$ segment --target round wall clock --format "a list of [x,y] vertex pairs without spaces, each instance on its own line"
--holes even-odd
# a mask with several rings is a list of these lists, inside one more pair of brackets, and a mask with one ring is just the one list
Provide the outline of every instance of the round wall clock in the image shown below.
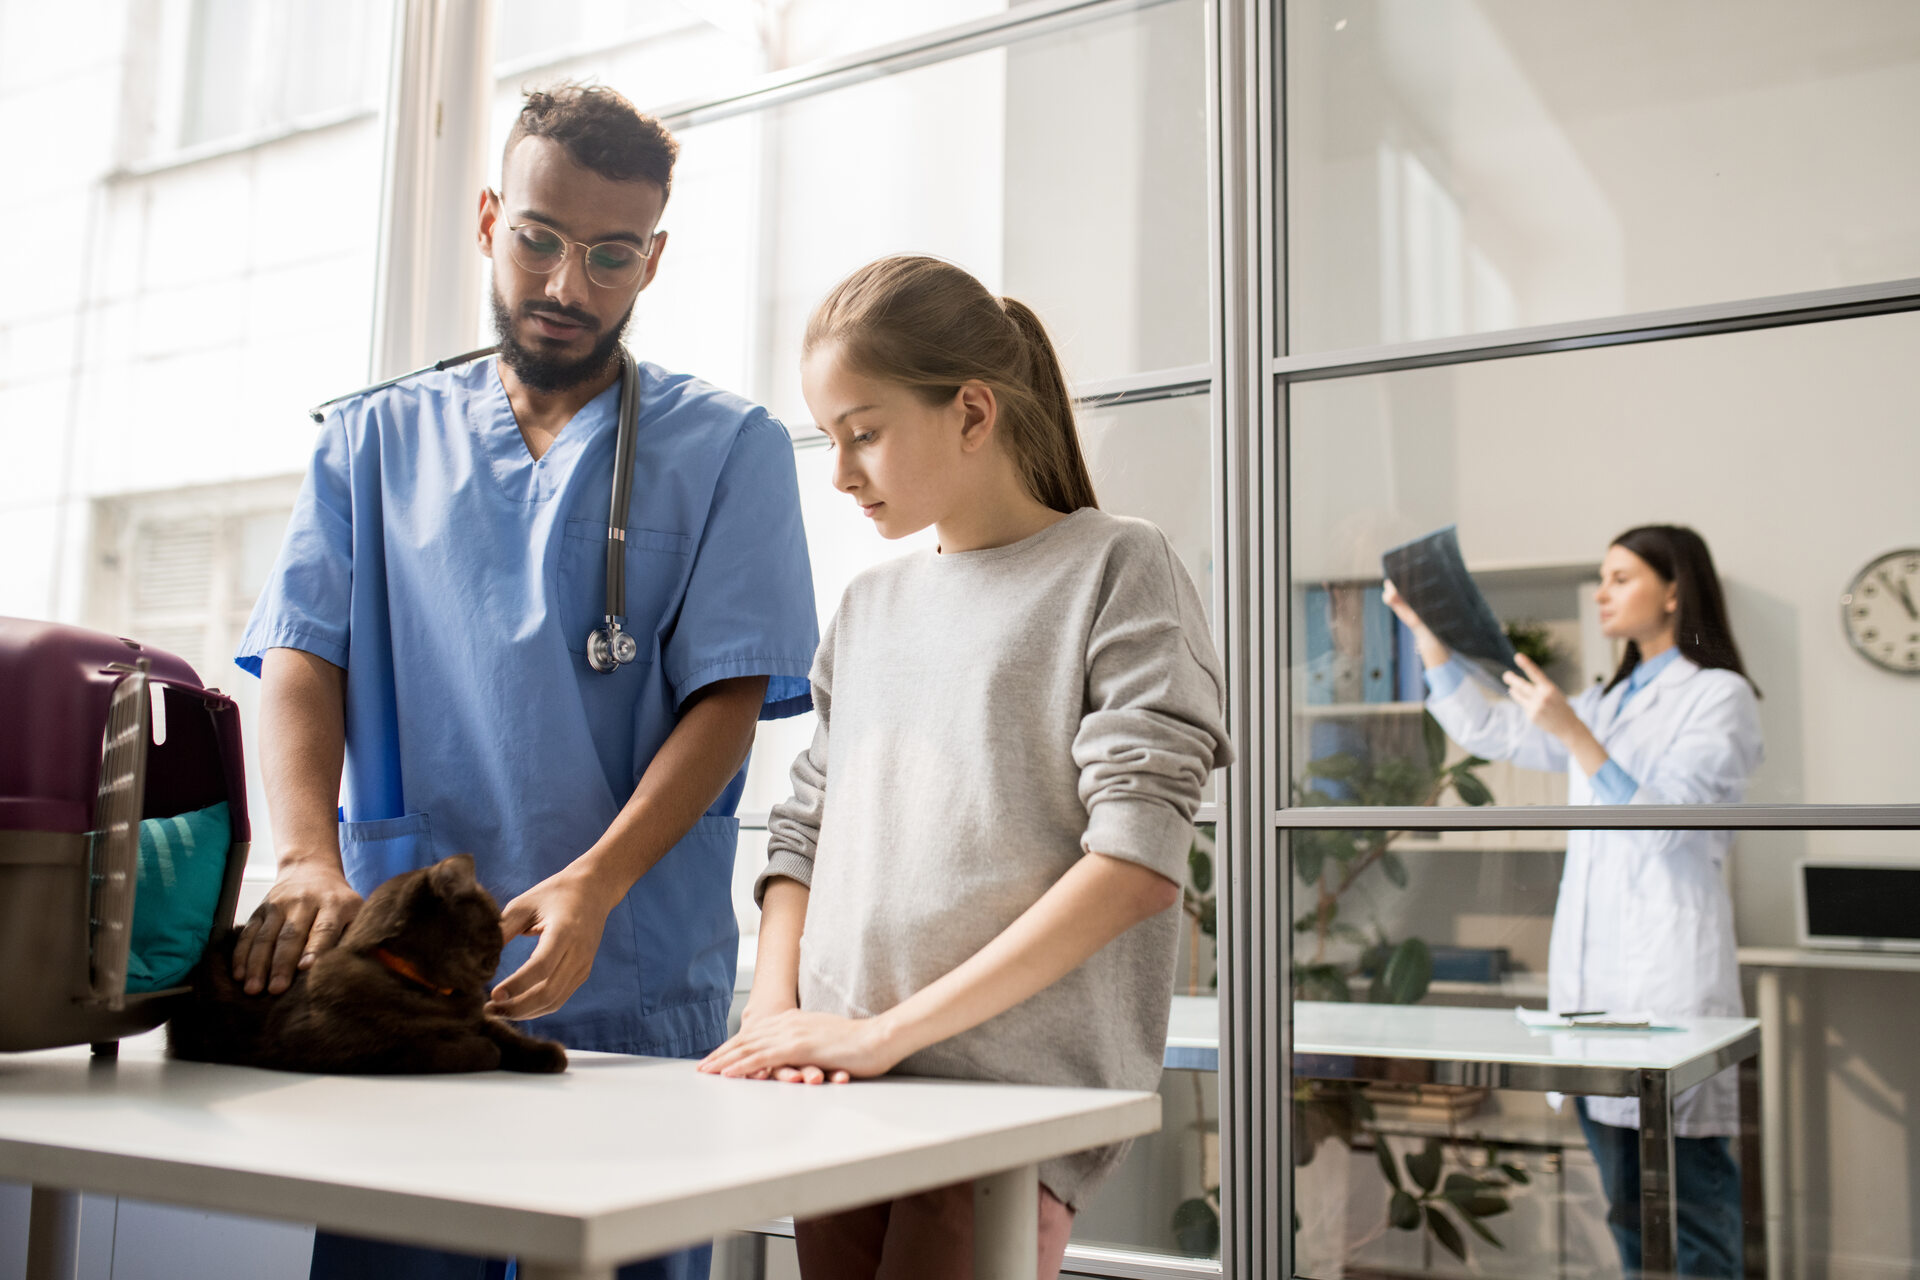
[[1899,674],[1920,676],[1920,547],[1887,552],[1873,560],[1855,575],[1841,599],[1843,622],[1850,642],[1861,655],[1882,668]]

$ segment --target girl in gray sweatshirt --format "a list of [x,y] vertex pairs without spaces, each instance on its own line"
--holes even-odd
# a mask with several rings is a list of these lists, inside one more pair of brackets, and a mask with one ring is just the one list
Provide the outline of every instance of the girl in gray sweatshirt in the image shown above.
[[[810,409],[837,449],[834,481],[890,539],[934,526],[939,547],[877,565],[848,586],[814,661],[815,739],[793,764],[793,796],[772,811],[768,862],[755,887],[762,915],[754,983],[740,1031],[702,1064],[720,1074],[813,1083],[897,1073],[1041,1084],[1153,1090],[1160,1074],[1180,929],[1179,903],[1195,810],[1209,773],[1229,762],[1221,670],[1196,590],[1158,528],[1098,510],[1055,351],[1034,313],[938,259],[906,257],[879,260],[844,280],[816,309],[807,331],[801,381]],[[964,1185],[795,1225],[806,1278],[970,1275],[971,1189]],[[1041,1165],[1040,1274],[1057,1275],[1074,1211],[1125,1154],[1113,1146]]]

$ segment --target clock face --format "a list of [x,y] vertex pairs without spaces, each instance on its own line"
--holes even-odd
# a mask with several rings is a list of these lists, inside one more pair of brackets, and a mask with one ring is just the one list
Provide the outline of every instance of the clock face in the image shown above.
[[1842,599],[1843,619],[1851,643],[1863,656],[1883,668],[1901,674],[1920,676],[1920,548],[1885,553],[1857,573]]

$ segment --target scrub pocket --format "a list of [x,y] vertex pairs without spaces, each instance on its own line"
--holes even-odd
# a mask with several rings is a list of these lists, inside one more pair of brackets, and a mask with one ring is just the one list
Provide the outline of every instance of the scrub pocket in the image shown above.
[[[643,661],[649,653],[649,639],[657,632],[671,605],[678,600],[693,549],[693,538],[680,534],[631,527],[625,536],[626,629],[640,640]],[[574,518],[566,522],[559,563],[557,584],[560,616],[568,649],[584,655],[588,635],[605,623],[607,526],[601,520]]]
[[635,946],[646,976],[644,1002],[648,1011],[731,997],[738,954],[738,932],[731,896],[733,868],[738,848],[739,821],[732,816],[708,815],[699,819],[688,833],[644,876],[626,901],[631,904]]
[[344,871],[351,886],[364,897],[393,876],[430,865],[436,860],[428,814],[417,812],[390,819],[340,823],[339,834]]

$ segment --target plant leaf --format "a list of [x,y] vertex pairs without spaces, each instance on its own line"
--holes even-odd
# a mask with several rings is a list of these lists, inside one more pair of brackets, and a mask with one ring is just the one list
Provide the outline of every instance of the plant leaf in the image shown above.
[[1296,970],[1296,980],[1300,987],[1303,998],[1331,1002],[1350,1002],[1351,994],[1344,974],[1333,965],[1315,965]]
[[1313,885],[1319,881],[1324,865],[1324,851],[1318,843],[1301,842],[1297,844],[1294,850],[1294,864],[1296,873],[1304,885]]
[[1469,1216],[1462,1219],[1468,1227],[1486,1242],[1496,1248],[1504,1248],[1503,1244],[1499,1238],[1492,1233],[1490,1229],[1474,1217]]
[[1385,1137],[1376,1135],[1375,1144],[1376,1157],[1386,1179],[1396,1192],[1403,1190],[1396,1160]]
[[1425,1217],[1429,1229],[1438,1242],[1462,1262],[1466,1262],[1466,1253],[1463,1239],[1454,1224],[1435,1207],[1429,1204],[1425,1209]]
[[1388,852],[1383,857],[1381,863],[1382,869],[1387,878],[1397,887],[1405,889],[1409,883],[1408,869],[1401,858],[1393,852]]
[[1410,1004],[1418,1002],[1426,993],[1431,983],[1433,966],[1431,951],[1423,939],[1407,938],[1395,949],[1381,972],[1380,985],[1387,1004]]
[[1494,798],[1490,790],[1482,780],[1472,773],[1463,771],[1456,771],[1453,776],[1455,789],[1463,803],[1472,806],[1492,805]]
[[1405,1161],[1408,1172],[1416,1185],[1424,1192],[1432,1192],[1438,1184],[1442,1158],[1441,1147],[1438,1139],[1430,1138],[1419,1152],[1408,1155]]
[[1443,766],[1447,748],[1447,740],[1445,732],[1431,713],[1423,713],[1422,722],[1423,740],[1430,771],[1438,772]]
[[1172,1225],[1179,1248],[1188,1255],[1207,1257],[1218,1251],[1220,1239],[1220,1223],[1218,1213],[1205,1198],[1191,1198],[1182,1202],[1175,1210]]
[[1418,1229],[1421,1220],[1420,1207],[1417,1201],[1405,1191],[1396,1189],[1391,1198],[1389,1210],[1389,1219],[1392,1226],[1397,1229],[1410,1231]]
[[1530,1184],[1530,1176],[1523,1167],[1504,1163],[1499,1166],[1502,1172],[1513,1184],[1523,1186]]
[[1447,1175],[1441,1187],[1441,1195],[1457,1205],[1469,1199],[1480,1192],[1479,1180],[1465,1173],[1455,1172]]
[[1189,849],[1189,876],[1195,890],[1200,894],[1206,894],[1212,887],[1213,877],[1212,858],[1196,844]]

